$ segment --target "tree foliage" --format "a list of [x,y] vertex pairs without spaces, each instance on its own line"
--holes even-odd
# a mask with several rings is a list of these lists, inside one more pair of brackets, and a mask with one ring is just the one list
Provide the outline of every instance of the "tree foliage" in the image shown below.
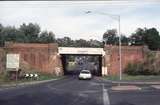
[[51,43],[55,42],[55,34],[52,32],[42,31],[44,32],[41,32],[38,38],[38,41],[36,42],[43,43]]
[[134,32],[136,33],[132,33],[132,36],[131,34],[130,38],[132,42],[132,44],[137,45],[144,45],[145,43],[144,39],[145,31],[147,29],[143,29],[139,28]]
[[[114,45],[118,45],[119,43],[119,35],[118,37],[116,29],[109,29],[111,30],[107,30],[103,35],[103,40],[105,44]],[[121,35],[121,41],[122,45],[128,45],[128,44],[130,40],[129,38],[124,35]]]
[[[53,32],[45,30],[46,31],[41,31],[41,29],[39,25],[35,23],[27,23],[29,24],[24,23],[18,28],[17,28],[13,26],[2,26],[4,25],[0,24],[0,46],[4,46],[4,42],[7,41],[17,42],[26,43],[53,43],[55,42],[59,44],[59,46],[68,47],[103,47],[103,44],[118,45],[119,43],[119,37],[117,34],[117,33],[116,29],[111,29],[106,31],[103,35],[103,43],[100,41],[91,39],[89,40],[80,39],[76,40],[73,40],[69,37],[57,38],[56,40],[55,35]],[[160,48],[160,37],[159,33],[156,28],[148,28],[150,29],[144,28],[138,28],[131,36],[127,37],[125,35],[121,35],[121,39],[122,45],[129,45],[127,44],[131,43],[131,45],[146,45],[152,50],[159,50]]]
[[0,30],[1,30],[0,33],[0,42],[1,46],[3,46],[5,41],[20,42],[24,42],[25,36],[22,32],[14,27],[9,26],[5,27],[2,26]]
[[26,43],[54,43],[54,42],[58,43],[59,46],[68,47],[102,47],[102,43],[100,41],[96,40],[89,40],[89,41],[82,39],[77,40],[73,40],[69,37],[57,38],[56,40],[55,35],[52,31],[46,31],[48,30],[42,31],[41,32],[40,26],[37,24],[30,23],[28,24],[24,23],[18,28],[16,28],[11,26],[7,26],[5,27],[0,24],[0,45],[3,46],[5,41],[17,42]]
[[31,23],[27,24],[23,23],[19,28],[11,27],[13,26],[8,26],[4,27],[4,26],[0,24],[0,45],[3,46],[4,46],[4,42],[7,41],[17,42],[24,43],[51,43],[55,42],[55,36],[53,32],[42,31],[42,33],[40,27],[38,24],[35,24]]
[[[122,45],[129,45],[130,39],[131,38],[124,36],[126,35],[121,35],[121,41]],[[118,36],[118,38],[119,38],[119,37]]]
[[144,40],[146,45],[148,45],[148,46],[151,50],[155,50],[160,49],[160,37],[159,32],[154,28],[150,28],[152,29],[147,29],[145,35]]
[[92,40],[92,39],[88,41],[83,39],[73,40],[72,39],[68,37],[63,37],[65,38],[60,38],[56,39],[56,43],[57,42],[59,46],[68,47],[102,47],[102,42],[101,42],[97,40]]
[[[125,35],[121,35],[121,41],[122,45],[129,45],[129,44],[138,46],[140,45],[144,45],[148,46],[149,49],[154,50],[159,50],[160,48],[160,35],[156,28],[148,28],[150,29],[144,28],[137,28],[137,29],[134,33],[133,32],[131,36],[127,37]],[[103,35],[103,40],[106,44],[117,45],[119,44],[119,36],[117,36],[117,33],[115,29],[110,29],[112,30],[107,30]]]
[[117,38],[118,40],[117,33],[116,29],[110,29],[112,30],[107,30],[103,35],[103,40],[106,44],[110,44],[114,45],[118,43],[118,42]]
[[149,28],[151,29],[143,28],[145,29],[138,28],[135,33],[134,32],[131,36],[131,39],[134,45],[146,45],[150,48],[148,49],[155,50],[156,50],[160,49],[160,37],[159,33],[156,28]]
[[75,43],[72,39],[68,37],[63,37],[65,38],[60,38],[56,39],[56,43],[57,42],[59,46],[68,47],[73,47]]
[[28,25],[24,23],[22,25],[21,24],[19,29],[22,33],[23,31],[24,36],[25,34],[26,40],[24,41],[32,43],[37,42],[40,31],[40,26],[37,24],[29,23]]

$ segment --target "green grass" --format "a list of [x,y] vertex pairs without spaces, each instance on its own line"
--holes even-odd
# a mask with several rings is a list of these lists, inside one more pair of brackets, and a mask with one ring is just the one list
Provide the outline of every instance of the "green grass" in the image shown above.
[[[134,76],[123,74],[122,76],[122,80],[129,81],[135,81],[139,80],[146,81],[159,81],[160,79],[160,75],[140,75]],[[119,80],[119,76],[105,76],[104,78],[108,80],[117,81]]]
[[57,76],[49,74],[42,74],[44,75],[40,75],[38,79],[39,80],[45,80],[56,79],[61,78],[61,76]]
[[17,83],[21,83],[35,81],[41,81],[45,80],[58,79],[63,77],[61,76],[55,76],[50,74],[46,74],[38,73],[39,74],[39,78],[37,79],[30,79],[32,78],[28,79],[19,79],[16,81],[17,80],[11,80],[4,74],[0,74],[0,85],[9,84],[15,84],[17,82]]

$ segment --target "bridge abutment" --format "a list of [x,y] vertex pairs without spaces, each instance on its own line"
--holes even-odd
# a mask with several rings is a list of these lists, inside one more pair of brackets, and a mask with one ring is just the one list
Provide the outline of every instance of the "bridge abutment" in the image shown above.
[[[119,47],[117,46],[106,46],[103,48],[77,48],[73,47],[67,48],[69,47],[64,48],[60,47],[59,48],[57,44],[44,44],[16,43],[6,43],[5,47],[1,48],[2,51],[0,51],[1,54],[0,59],[5,58],[8,53],[19,54],[20,54],[20,68],[25,71],[28,72],[32,70],[37,70],[35,71],[40,72],[47,73],[57,75],[64,75],[64,71],[62,59],[61,54],[73,54],[96,55],[101,56],[101,61],[102,65],[101,70],[102,76],[111,75],[118,75],[119,73],[119,52],[118,54]],[[129,62],[143,61],[145,55],[144,50],[144,46],[122,46],[122,70],[124,70],[124,69]],[[5,70],[6,67],[5,66],[6,61],[5,60],[1,60],[0,63],[1,63],[0,68],[1,69],[0,71]]]

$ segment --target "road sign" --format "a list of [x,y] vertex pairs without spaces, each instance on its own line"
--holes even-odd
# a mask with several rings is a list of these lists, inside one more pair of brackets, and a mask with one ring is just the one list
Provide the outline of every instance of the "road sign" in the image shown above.
[[19,61],[20,63],[19,59],[20,61],[20,55],[18,54],[7,54],[7,56],[6,60],[7,58],[6,63],[6,68],[9,69],[13,69],[18,70],[19,66]]

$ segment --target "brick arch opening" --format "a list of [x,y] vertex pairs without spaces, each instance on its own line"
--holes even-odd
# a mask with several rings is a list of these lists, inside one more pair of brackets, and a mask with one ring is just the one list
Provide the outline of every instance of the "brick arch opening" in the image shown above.
[[[93,75],[98,76],[102,76],[102,55],[96,55],[80,54],[61,54],[62,64],[64,72],[64,75],[77,75],[81,72],[80,71],[85,69],[90,70]],[[70,56],[79,57],[79,58],[92,57],[96,57],[97,61],[90,62],[86,60],[82,60],[82,62],[80,61],[81,62],[76,62],[75,66],[76,64],[75,68],[71,69],[68,68],[68,62],[69,62],[67,58]],[[85,66],[88,65],[87,67]]]

